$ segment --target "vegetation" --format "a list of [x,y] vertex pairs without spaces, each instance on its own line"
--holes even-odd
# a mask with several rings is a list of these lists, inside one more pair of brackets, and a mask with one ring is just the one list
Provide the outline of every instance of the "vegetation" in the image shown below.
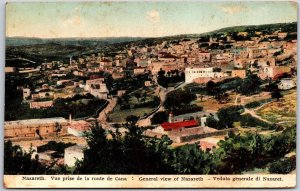
[[270,99],[264,99],[266,100],[262,100],[250,102],[246,104],[245,103],[245,108],[251,109],[256,108],[263,105],[264,104],[269,102],[270,101],[272,100]]
[[90,100],[86,103],[76,101],[72,101],[71,102],[72,98],[68,98],[64,99],[63,98],[59,98],[54,101],[54,103],[53,107],[41,109],[30,109],[28,104],[22,104],[18,110],[13,113],[9,114],[13,114],[6,118],[6,120],[18,120],[36,118],[42,118],[61,117],[68,118],[71,113],[73,118],[78,118],[92,116],[97,115],[97,110],[99,113],[99,109],[104,108],[105,104],[107,104],[107,101],[101,99],[94,98]]
[[251,95],[259,93],[261,90],[260,86],[262,83],[261,79],[255,74],[250,74],[244,79],[239,87],[237,87],[237,92],[241,93],[243,95]]
[[75,145],[74,143],[66,143],[53,141],[49,141],[48,143],[37,148],[37,152],[43,152],[49,150],[57,151],[59,154],[63,156],[65,148]]
[[44,174],[46,170],[38,161],[38,158],[32,159],[31,160],[32,153],[35,151],[31,150],[28,152],[23,151],[21,147],[18,145],[13,145],[11,141],[5,141],[4,144],[4,174],[16,174],[14,175],[21,174]]
[[116,133],[110,132],[113,138],[107,141],[105,131],[100,127],[96,127],[87,137],[89,148],[85,151],[84,160],[79,162],[77,166],[77,173],[97,173],[132,174],[153,174],[157,173],[164,174],[174,173],[181,174],[234,174],[257,167],[266,167],[270,162],[278,160],[286,154],[295,149],[296,143],[296,135],[295,128],[290,128],[277,135],[267,136],[251,133],[242,136],[231,133],[225,140],[218,143],[219,147],[212,150],[213,152],[199,150],[198,143],[194,144],[189,144],[173,149],[169,147],[172,142],[168,137],[164,136],[161,140],[143,137],[141,129],[132,124],[127,126],[128,131],[123,138],[118,131]]
[[240,122],[241,127],[260,127],[264,129],[271,129],[280,128],[274,125],[258,119],[248,114],[241,115],[241,114],[244,110],[242,106],[229,106],[231,107],[223,108],[219,109],[217,113],[217,119],[212,115],[208,116],[207,118],[206,125],[213,128],[217,129],[232,128],[234,122]]
[[121,107],[117,105],[113,112],[108,114],[109,121],[116,122],[124,122],[126,121],[126,117],[130,115],[134,115],[140,117],[146,116],[148,114],[154,109],[152,108],[141,108],[129,109],[129,108],[121,110],[120,108]]
[[164,103],[164,107],[170,112],[171,111],[175,114],[173,115],[178,115],[186,113],[191,113],[193,112],[202,111],[203,107],[195,105],[190,103],[196,99],[196,95],[186,90],[180,90],[180,89],[171,92],[167,94],[166,99]]
[[287,174],[296,169],[296,156],[291,156],[293,157],[287,157],[275,162],[271,163],[269,168],[269,172],[271,173],[282,174]]
[[185,74],[183,72],[181,73],[177,70],[170,71],[166,73],[164,70],[160,70],[158,73],[158,84],[166,88],[172,84],[178,83],[179,82],[183,82],[185,79]]
[[245,107],[248,108],[255,108],[261,105],[259,101],[255,101],[245,104]]
[[284,91],[284,95],[279,102],[276,101],[264,104],[262,107],[257,110],[257,114],[263,118],[271,122],[275,123],[279,123],[284,126],[292,126],[296,124],[296,120],[297,96],[297,91],[295,90],[291,90],[287,91]]
[[[88,146],[84,153],[84,159],[76,162],[76,169],[71,173],[82,174],[236,174],[256,168],[265,168],[269,165],[271,173],[287,173],[294,169],[294,161],[289,159],[273,163],[279,160],[287,154],[295,150],[296,146],[296,127],[288,128],[281,132],[270,136],[266,136],[255,133],[248,133],[244,135],[229,133],[225,140],[221,140],[218,144],[219,148],[213,148],[211,153],[209,150],[203,151],[199,148],[199,143],[189,144],[173,149],[169,146],[173,143],[166,135],[160,139],[148,138],[142,135],[143,130],[135,125],[135,121],[133,116],[126,124],[127,131],[123,136],[116,128],[116,132],[108,132],[97,125],[90,132],[86,133],[86,137]],[[38,159],[30,160],[31,154],[24,153],[19,146],[12,146],[11,142],[5,142],[5,174],[27,174],[62,173],[63,168],[46,170],[38,163]],[[106,137],[110,135],[110,140]]]
[[261,127],[265,129],[271,129],[275,128],[275,126],[266,122],[263,121],[251,116],[250,114],[246,114],[241,116],[240,123],[242,127]]
[[135,115],[140,117],[148,115],[155,108],[159,106],[160,105],[160,101],[159,97],[155,96],[153,91],[150,87],[150,89],[146,88],[141,88],[131,93],[123,95],[122,97],[118,98],[117,105],[114,109],[112,113],[109,114],[109,118],[111,121],[118,122],[123,122],[125,121],[127,116],[131,115]]
[[166,154],[167,156],[170,151],[168,147],[172,141],[166,137],[160,140],[154,139],[148,140],[142,137],[142,133],[141,129],[134,125],[128,126],[128,130],[123,138],[117,129],[116,133],[110,132],[112,139],[107,139],[105,130],[98,126],[92,129],[92,131],[86,135],[89,148],[84,153],[84,158],[82,161],[78,161],[75,173],[82,174],[155,174],[157,173],[170,174],[174,172],[164,159]]
[[[218,162],[218,169],[221,174],[225,174],[240,173],[254,168],[255,167],[259,168],[266,167],[270,162],[278,160],[286,154],[290,152],[296,148],[296,127],[285,129],[281,134],[269,136],[258,135],[260,134],[249,133],[243,136],[233,134],[229,134],[229,137],[225,141],[221,141],[218,143],[219,147],[214,154]],[[279,142],[283,141],[282,144]]]
[[215,119],[216,118],[212,115],[210,116],[208,116],[206,120],[206,126],[211,127],[217,129],[218,129],[222,126],[219,124],[219,120]]
[[133,76],[130,74],[128,74],[126,78],[122,79],[113,79],[111,75],[109,75],[111,74],[107,75],[105,79],[107,87],[109,90],[111,94],[116,95],[118,90],[126,90],[127,94],[128,93],[132,92],[144,86],[145,81],[149,80],[148,77],[148,75],[143,75]]
[[274,89],[271,94],[272,98],[277,99],[275,100],[279,101],[279,99],[283,97],[283,96],[278,88],[276,89]]
[[151,124],[160,124],[164,122],[167,122],[168,120],[168,113],[165,111],[160,111],[156,113],[155,113],[151,119]]
[[243,111],[243,107],[241,106],[229,106],[231,107],[223,108],[219,109],[217,113],[217,114],[219,121],[219,129],[230,128],[234,127],[233,126],[233,123],[240,120],[241,118],[241,114]]

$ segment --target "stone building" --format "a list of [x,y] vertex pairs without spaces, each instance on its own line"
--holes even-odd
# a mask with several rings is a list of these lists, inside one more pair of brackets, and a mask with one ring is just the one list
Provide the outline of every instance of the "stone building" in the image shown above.
[[55,118],[35,119],[24,120],[12,121],[6,121],[4,124],[4,137],[7,138],[28,137],[39,137],[50,136],[54,136],[58,134],[65,134],[66,132],[67,120],[61,117],[60,117]]

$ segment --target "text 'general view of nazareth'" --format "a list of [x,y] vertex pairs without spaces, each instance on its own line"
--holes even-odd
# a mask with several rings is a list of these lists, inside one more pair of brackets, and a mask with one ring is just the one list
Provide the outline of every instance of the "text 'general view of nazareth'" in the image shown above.
[[20,175],[27,174],[221,174],[295,174],[296,164],[297,30],[297,4],[292,2],[243,2],[97,2],[7,3],[6,8],[6,43],[5,76],[4,174]]

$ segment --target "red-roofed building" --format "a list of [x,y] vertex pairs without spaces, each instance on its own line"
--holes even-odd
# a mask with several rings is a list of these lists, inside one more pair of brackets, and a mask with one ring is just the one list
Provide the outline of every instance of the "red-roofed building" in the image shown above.
[[177,130],[178,129],[185,128],[189,128],[198,126],[198,122],[194,120],[189,120],[191,121],[185,121],[172,123],[166,122],[162,123],[161,125],[165,131]]

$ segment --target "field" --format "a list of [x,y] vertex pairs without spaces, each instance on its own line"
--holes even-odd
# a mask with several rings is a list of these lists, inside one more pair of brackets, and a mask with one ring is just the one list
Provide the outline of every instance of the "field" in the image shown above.
[[290,90],[283,93],[283,97],[280,101],[276,102],[276,101],[266,104],[257,111],[257,114],[263,118],[274,123],[278,123],[283,125],[286,126],[291,126],[296,124],[296,111],[297,97],[297,93],[295,89],[294,90]]
[[152,111],[154,109],[152,108],[139,108],[123,110],[120,110],[120,106],[117,106],[114,110],[114,112],[110,114],[109,113],[109,117],[110,121],[115,122],[126,122],[126,117],[130,115],[140,116],[140,117],[144,116],[145,113],[148,113]]
[[[113,112],[108,115],[110,121],[115,122],[125,122],[127,116],[132,115],[142,117],[146,114],[150,113],[153,109],[159,105],[159,103],[155,103],[154,99],[158,97],[153,96],[155,94],[153,89],[144,87],[137,90],[125,96],[127,96],[128,101],[123,100],[114,108]],[[129,106],[125,109],[121,109],[121,105],[125,105],[124,104]],[[154,104],[146,104],[152,102]]]
[[229,96],[229,101],[226,103],[219,103],[216,99],[212,98],[213,97],[207,99],[205,98],[204,97],[202,102],[201,99],[197,99],[196,101],[192,102],[192,104],[194,103],[200,106],[202,106],[204,111],[213,112],[217,112],[220,108],[227,107],[234,105],[235,101],[236,95],[235,93],[230,93]]

